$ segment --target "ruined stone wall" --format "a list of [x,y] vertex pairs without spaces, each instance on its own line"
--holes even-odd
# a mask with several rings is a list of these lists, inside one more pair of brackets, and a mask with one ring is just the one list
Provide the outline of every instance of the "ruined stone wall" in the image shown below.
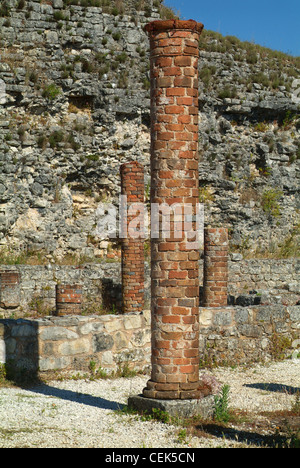
[[[13,271],[18,273],[19,281],[14,292],[14,299],[18,302],[13,308],[0,306],[0,318],[32,317],[37,314],[46,316],[55,310],[56,285],[62,283],[81,284],[83,288],[82,301],[82,314],[95,314],[112,311],[118,314],[122,309],[121,263],[84,264],[80,268],[73,266],[33,266],[27,265],[1,266],[0,271]],[[300,299],[300,265],[299,260],[280,260],[260,259],[245,260],[236,258],[228,261],[228,294],[239,305],[250,305],[254,303],[295,305]],[[145,307],[149,308],[150,298],[150,266],[146,261],[145,266]],[[203,259],[200,263],[199,272],[200,292],[203,284]],[[0,290],[0,304],[5,295]]]
[[[146,23],[159,17],[158,3],[144,0],[133,16],[128,8],[117,16],[100,7],[65,6],[62,1],[45,2],[27,0],[23,8],[17,8],[18,0],[4,0],[9,7],[1,10],[0,95],[0,250],[11,247],[15,250],[20,247],[55,258],[76,254],[92,258],[103,255],[107,249],[107,239],[97,237],[93,229],[97,221],[96,212],[99,202],[117,202],[120,191],[119,167],[122,163],[136,159],[145,166],[146,184],[149,180],[150,140],[149,49],[148,38],[143,28]],[[298,225],[299,193],[299,122],[297,116],[297,105],[293,100],[293,80],[300,74],[297,61],[231,38],[204,33],[200,42],[199,79],[199,198],[205,205],[206,222],[228,227],[231,246],[239,250],[256,249],[275,250],[281,242],[285,253],[291,254],[290,243]]]
[[288,307],[275,304],[246,307],[204,308],[200,308],[200,336],[201,364],[206,365],[232,365],[258,362],[287,357],[300,358],[300,305]]
[[95,314],[111,312],[120,313],[122,304],[120,269],[120,264],[112,264],[94,265],[90,264],[81,267],[61,266],[46,267],[42,266],[15,266],[13,267],[5,266],[0,270],[5,271],[11,271],[17,273],[19,277],[19,282],[14,289],[14,297],[15,303],[6,305],[7,291],[3,286],[0,291],[0,316],[13,318],[41,316],[50,315],[56,311],[56,289],[57,285],[67,284],[74,285],[78,284],[82,285],[82,295],[81,314]]
[[0,362],[13,366],[16,372],[26,371],[38,374],[55,372],[65,374],[95,372],[100,368],[104,369],[109,373],[126,367],[138,371],[145,370],[150,364],[150,339],[149,313],[145,312],[141,314],[133,314],[121,316],[106,315],[99,317],[85,317],[81,316],[67,317],[56,317],[32,320],[0,320]]
[[[51,376],[56,375],[71,375],[82,374],[103,369],[108,373],[124,369],[149,372],[151,351],[150,310],[143,313],[119,316],[107,315],[100,317],[83,317],[85,316],[43,318],[39,319],[0,320],[0,364],[6,363],[24,376],[27,372]],[[286,357],[299,358],[300,350],[300,306],[271,306],[231,307],[213,309],[209,308],[200,308],[200,365],[227,365],[248,364]]]

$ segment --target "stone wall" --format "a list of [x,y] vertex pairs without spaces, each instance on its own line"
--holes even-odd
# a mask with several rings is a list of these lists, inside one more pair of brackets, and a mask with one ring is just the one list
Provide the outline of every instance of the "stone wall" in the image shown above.
[[[97,222],[96,212],[99,201],[110,200],[117,204],[120,188],[119,168],[122,163],[135,159],[145,166],[146,185],[149,181],[150,141],[149,47],[144,25],[160,15],[157,1],[148,0],[140,3],[142,7],[132,15],[132,1],[124,0],[125,12],[116,16],[104,8],[67,5],[60,0],[45,2],[29,0],[19,9],[17,0],[4,0],[8,7],[1,10],[0,23],[1,35],[0,72],[0,249],[26,249],[30,252],[41,252],[58,259],[69,253],[92,257],[99,256],[107,240],[95,235],[94,226]],[[204,30],[200,45],[199,76],[199,173],[200,197],[205,205],[206,221],[229,228],[231,245],[238,249],[276,249],[280,243],[287,246],[299,221],[299,125],[297,106],[293,101],[293,80],[300,74],[296,58],[280,55],[234,38],[208,33]]]
[[206,308],[200,309],[200,346],[203,365],[209,365],[217,364],[234,365],[265,361],[276,358],[281,358],[291,356],[300,358],[300,306],[287,307],[282,305],[266,305],[246,307]]
[[292,305],[296,304],[300,297],[300,258],[282,260],[274,259],[243,259],[234,255],[229,263],[228,293],[236,297],[245,294],[249,294],[250,291],[258,293],[264,303],[269,303],[279,302]]
[[[2,265],[0,270],[18,272],[20,280],[13,298],[19,302],[13,308],[0,306],[0,318],[32,317],[37,314],[43,315],[51,313],[55,310],[56,284],[60,283],[81,284],[83,288],[83,297],[82,314],[91,314],[109,312],[120,313],[122,309],[121,263],[102,263],[96,264],[84,264],[79,267],[51,265],[47,266],[13,265],[15,266]],[[280,303],[287,305],[295,305],[300,299],[300,259],[277,260],[265,259],[243,259],[234,255],[228,263],[229,280],[228,285],[228,292],[231,302],[252,305],[254,300],[264,304]],[[145,303],[147,309],[150,299],[150,266],[146,261],[145,266]],[[200,261],[199,276],[200,285],[203,285],[203,260]]]
[[12,366],[17,373],[24,371],[39,374],[56,372],[61,373],[86,373],[92,370],[105,369],[108,373],[125,367],[138,371],[145,370],[150,364],[150,313],[146,311],[141,314],[135,313],[122,316],[109,315],[98,317],[85,317],[81,316],[65,317],[56,317],[32,320],[0,320],[0,362]]
[[[139,371],[149,371],[151,351],[150,311],[145,311],[141,314],[136,313],[122,316],[105,315],[101,316],[48,317],[34,320],[0,320],[0,363],[5,363],[19,374],[27,372],[48,376],[81,374],[102,369],[108,373],[119,370],[128,369]],[[290,306],[275,305],[265,306],[210,308],[200,308],[200,365],[226,364],[249,364],[254,362],[292,356],[297,359],[300,353],[300,306]]]
[[21,265],[0,267],[4,271],[14,271],[19,273],[20,281],[14,296],[18,301],[13,308],[0,306],[0,316],[17,318],[20,317],[31,317],[44,315],[48,315],[54,312],[56,307],[56,285],[59,284],[82,285],[82,314],[96,314],[106,312],[112,312],[120,313],[122,300],[121,287],[120,264],[114,263],[107,263],[105,264],[87,264],[79,267],[67,266],[29,266]]

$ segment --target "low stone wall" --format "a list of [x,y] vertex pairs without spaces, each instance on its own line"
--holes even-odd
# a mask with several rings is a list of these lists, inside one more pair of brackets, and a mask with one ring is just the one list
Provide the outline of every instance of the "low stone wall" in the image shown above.
[[[101,368],[109,372],[125,367],[138,371],[146,371],[150,369],[151,347],[150,312],[145,310],[142,314],[136,313],[125,315],[47,317],[42,319],[30,320],[21,319],[15,320],[10,319],[0,320],[0,363],[5,363],[19,373],[26,372],[52,376],[55,372],[65,375],[90,372],[92,362],[96,370]],[[265,306],[210,308],[200,308],[200,365],[224,364],[247,364],[268,361],[272,359],[291,356],[300,357],[300,306],[271,305]]]
[[300,357],[300,306],[268,305],[259,306],[244,307],[204,308],[200,308],[200,354],[204,365],[222,364],[224,365],[241,364],[266,361],[276,358],[292,356]]
[[150,362],[150,312],[145,311],[141,314],[136,313],[120,316],[109,315],[82,317],[84,316],[48,317],[43,319],[29,320],[22,319],[14,320],[8,319],[0,321],[0,362],[5,363],[18,374],[25,372],[32,374],[47,374],[55,372],[64,374],[85,373],[90,371],[92,362],[94,371],[100,368],[110,372],[126,366],[133,370],[140,371],[146,369]]

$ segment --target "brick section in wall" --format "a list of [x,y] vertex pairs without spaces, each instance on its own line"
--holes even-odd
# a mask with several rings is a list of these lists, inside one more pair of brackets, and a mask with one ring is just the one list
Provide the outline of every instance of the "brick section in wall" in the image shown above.
[[73,315],[80,315],[82,310],[82,286],[77,284],[76,285],[64,284],[60,284],[56,286],[56,307],[55,314],[56,316]]
[[0,307],[5,309],[16,308],[20,305],[20,276],[19,272],[15,271],[0,271]]
[[144,169],[142,165],[135,161],[123,164],[120,169],[121,181],[121,194],[127,197],[127,205],[126,216],[121,217],[122,229],[122,309],[123,313],[142,312],[144,307],[144,267],[145,263],[144,250]]
[[[199,52],[198,45],[203,25],[194,21],[177,21],[172,20],[151,22],[145,27],[150,36],[151,64],[151,203],[172,205],[176,203],[182,206],[189,203],[192,208],[192,215],[196,215],[196,206],[198,199],[198,61]],[[194,399],[200,397],[199,378],[199,249],[188,249],[185,234],[177,235],[175,217],[171,220],[169,234],[160,229],[158,238],[151,238],[151,267],[152,365],[151,378],[143,392],[144,397],[159,399]]]
[[203,307],[227,307],[228,285],[228,230],[225,228],[204,228],[204,264],[203,299]]

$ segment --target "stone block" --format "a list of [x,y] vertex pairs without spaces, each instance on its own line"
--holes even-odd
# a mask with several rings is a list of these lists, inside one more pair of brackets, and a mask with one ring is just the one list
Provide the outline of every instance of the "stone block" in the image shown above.
[[138,328],[142,327],[141,326],[141,316],[139,315],[127,315],[129,316],[124,316],[124,328],[127,330]]
[[75,332],[64,327],[52,326],[53,327],[48,327],[41,330],[40,335],[40,339],[44,341],[49,340],[53,341],[68,340],[73,340],[78,338],[78,334]]
[[103,332],[94,335],[92,340],[93,342],[93,352],[99,352],[109,350],[113,348],[114,344],[114,340],[112,336]]
[[65,357],[40,357],[39,362],[39,368],[42,372],[67,368],[71,363],[71,358],[69,357],[63,356]]
[[65,342],[59,345],[58,349],[58,353],[62,355],[67,356],[79,354],[84,354],[82,353],[89,354],[91,351],[90,341],[86,338],[80,338],[82,339],[77,339],[73,341]]
[[214,410],[214,396],[210,395],[201,399],[181,400],[166,400],[147,398],[141,395],[128,397],[128,406],[129,408],[141,413],[152,413],[153,409],[158,409],[169,414],[168,415],[175,418],[190,418],[196,416],[200,416],[204,419],[206,419],[213,416]]

